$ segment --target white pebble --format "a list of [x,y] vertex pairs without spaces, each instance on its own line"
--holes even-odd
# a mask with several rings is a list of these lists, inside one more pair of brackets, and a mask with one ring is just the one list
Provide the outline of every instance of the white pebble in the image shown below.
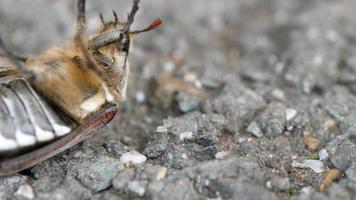
[[163,133],[168,132],[168,129],[164,126],[159,126],[156,128],[156,132],[159,133]]
[[197,75],[196,74],[192,72],[189,72],[184,75],[184,80],[187,82],[193,82],[197,80]]
[[165,62],[163,66],[164,70],[164,71],[169,72],[173,71],[175,68],[176,67],[174,63],[170,61],[166,61],[168,62]]
[[304,187],[301,189],[301,193],[307,194],[311,194],[314,190],[311,186],[306,186],[308,187]]
[[229,151],[220,151],[222,152],[218,152],[215,154],[215,158],[218,159],[222,159],[231,154],[231,152]]
[[279,89],[275,89],[272,91],[272,95],[277,98],[281,100],[284,100],[285,99],[285,95],[283,91]]
[[16,196],[22,197],[26,199],[34,199],[34,192],[31,186],[27,184],[23,184],[25,185],[21,185],[18,189],[14,194]]
[[141,185],[142,184],[138,181],[130,181],[128,184],[128,189],[132,192],[136,194],[141,197],[144,195],[145,191],[145,187]]
[[146,96],[144,92],[143,91],[139,91],[135,93],[135,98],[136,102],[140,103],[144,103],[146,99]]
[[272,185],[271,181],[267,181],[266,183],[266,187],[269,189],[272,189]]
[[318,160],[305,160],[305,161],[301,163],[299,162],[293,161],[292,166],[298,168],[308,168],[312,169],[315,173],[320,173],[324,172],[324,163],[322,161]]
[[291,108],[287,108],[285,111],[286,120],[288,121],[294,118],[297,114],[297,110]]
[[145,162],[148,159],[145,156],[136,151],[130,151],[126,153],[125,152],[122,156],[121,154],[120,161],[123,163],[131,163],[135,165],[141,164]]
[[180,140],[182,140],[182,141],[186,139],[192,139],[193,137],[193,132],[189,131],[190,132],[184,132],[179,135]]
[[163,179],[165,177],[167,173],[168,168],[166,167],[160,167],[160,168],[157,174],[156,179],[157,180]]
[[185,153],[183,153],[181,157],[183,158],[181,159],[185,159],[184,160],[188,158],[187,154]]
[[320,160],[324,160],[328,159],[329,155],[327,151],[325,149],[321,149],[318,153],[319,157]]

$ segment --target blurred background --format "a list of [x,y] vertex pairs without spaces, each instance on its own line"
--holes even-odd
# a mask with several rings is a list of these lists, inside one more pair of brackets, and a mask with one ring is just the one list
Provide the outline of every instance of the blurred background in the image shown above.
[[[326,171],[335,168],[343,172],[348,168],[353,157],[341,157],[356,152],[355,144],[346,137],[342,139],[336,136],[356,135],[356,131],[350,131],[356,122],[355,108],[356,76],[356,0],[147,0],[143,0],[132,29],[145,27],[158,17],[164,22],[158,29],[138,36],[130,59],[132,70],[130,77],[127,101],[120,105],[120,115],[98,135],[77,148],[90,148],[97,152],[100,145],[110,146],[120,141],[129,149],[136,149],[150,158],[149,163],[167,166],[171,171],[201,164],[208,160],[214,159],[217,152],[233,152],[236,158],[254,158],[261,169],[245,167],[261,177],[248,176],[257,186],[247,186],[251,191],[244,194],[243,184],[236,186],[234,195],[227,198],[261,196],[285,198],[302,193],[303,188],[311,187],[309,195],[318,190]],[[0,32],[9,47],[19,54],[30,57],[56,44],[71,39],[75,24],[75,0],[48,1],[44,0],[0,0]],[[131,0],[87,0],[88,33],[94,33],[100,26],[99,12],[103,13],[105,20],[113,20],[112,9],[117,12],[121,20],[125,20],[131,6]],[[322,149],[331,149],[341,143],[349,145],[341,150],[330,154],[332,164],[322,163],[325,173],[316,172],[312,170],[298,171],[292,161],[310,159]],[[176,139],[169,138],[165,143],[159,130],[170,125],[169,134],[174,134],[190,128],[191,116],[198,121],[195,130],[205,143],[192,147],[187,147]],[[338,185],[338,192],[351,197],[356,189],[345,189],[346,179]],[[200,195],[190,197],[218,197],[194,184],[195,191]],[[46,177],[41,164],[30,172],[34,177]],[[309,149],[309,135],[318,141],[316,148]],[[228,121],[221,130],[213,132],[210,127],[219,127],[224,120]],[[54,160],[67,170],[67,161],[59,162],[59,157]],[[152,187],[148,193],[153,197],[160,197]],[[217,114],[206,122],[204,116],[212,113]],[[209,190],[225,191],[215,185]],[[335,194],[331,192],[322,198],[332,198]],[[182,152],[186,152],[189,158],[181,159]],[[275,193],[262,193],[266,187]],[[173,147],[167,148],[168,142],[174,143]],[[296,120],[291,122],[289,118],[296,116]],[[172,182],[171,189],[177,188]],[[275,181],[266,185],[271,179]],[[170,161],[167,155],[173,156]],[[343,161],[347,164],[340,166]],[[287,188],[280,186],[287,184]]]

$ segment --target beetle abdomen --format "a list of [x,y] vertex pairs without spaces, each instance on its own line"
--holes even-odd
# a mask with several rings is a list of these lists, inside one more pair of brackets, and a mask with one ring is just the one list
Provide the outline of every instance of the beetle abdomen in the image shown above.
[[52,141],[59,137],[65,135],[71,131],[71,127],[67,124],[47,106],[43,100],[39,97],[25,80],[20,78],[11,78],[0,83],[0,154],[3,156],[12,156],[21,153],[25,149],[34,148],[38,147],[42,144]]

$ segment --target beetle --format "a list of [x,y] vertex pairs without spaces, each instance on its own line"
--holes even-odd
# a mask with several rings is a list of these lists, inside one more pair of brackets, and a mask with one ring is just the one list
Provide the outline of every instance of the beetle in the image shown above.
[[6,46],[0,36],[0,47],[6,56],[0,58],[0,175],[8,175],[30,167],[72,146],[85,139],[98,129],[111,121],[117,113],[118,104],[126,98],[127,79],[130,71],[128,57],[132,47],[132,40],[139,33],[150,31],[158,27],[161,23],[160,19],[155,20],[152,24],[141,30],[129,31],[138,10],[139,0],[133,0],[133,5],[125,23],[121,22],[113,10],[114,20],[105,22],[101,14],[102,26],[95,35],[86,35],[85,0],[77,0],[77,23],[75,33],[72,40],[49,49],[33,58],[24,59],[12,53]]

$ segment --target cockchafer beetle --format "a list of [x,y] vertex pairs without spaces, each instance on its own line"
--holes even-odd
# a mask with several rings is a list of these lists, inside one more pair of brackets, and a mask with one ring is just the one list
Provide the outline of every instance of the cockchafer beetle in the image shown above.
[[0,47],[6,56],[0,57],[0,175],[8,175],[30,167],[80,142],[111,121],[117,113],[118,103],[125,99],[129,69],[128,56],[132,46],[131,44],[134,36],[140,33],[152,30],[162,24],[160,19],[155,20],[151,25],[144,29],[135,31],[129,31],[138,10],[139,0],[133,0],[133,5],[126,22],[119,21],[115,12],[113,21],[105,22],[101,14],[100,16],[103,26],[95,35],[86,35],[85,0],[78,0],[77,5],[78,12],[77,17],[77,24],[74,38],[70,41],[43,52],[34,58],[24,59],[14,54],[6,48],[2,39],[0,37]]

